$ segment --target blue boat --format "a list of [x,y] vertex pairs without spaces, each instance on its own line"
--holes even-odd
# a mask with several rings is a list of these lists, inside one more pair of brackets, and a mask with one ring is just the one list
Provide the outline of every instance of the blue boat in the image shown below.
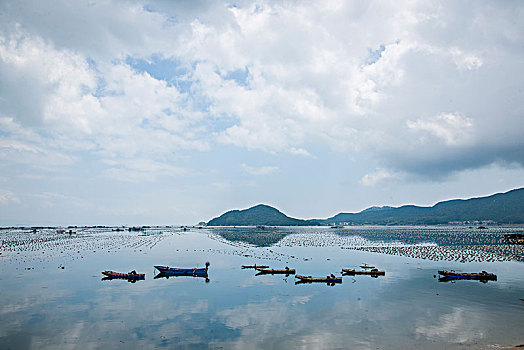
[[453,271],[440,270],[438,271],[439,275],[445,276],[444,277],[444,279],[451,280],[462,279],[475,280],[479,280],[483,281],[492,280],[496,281],[498,277],[494,274],[483,271],[479,273],[461,273]]
[[209,262],[206,262],[206,268],[178,268],[160,265],[154,266],[161,273],[165,276],[190,276],[207,277],[208,273],[208,268],[210,264]]

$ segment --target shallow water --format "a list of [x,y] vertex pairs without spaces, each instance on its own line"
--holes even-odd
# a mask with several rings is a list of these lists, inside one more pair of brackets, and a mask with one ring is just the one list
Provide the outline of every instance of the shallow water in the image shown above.
[[[149,236],[139,232],[114,232],[109,229],[79,229],[71,236],[48,229],[36,233],[20,230],[3,230],[0,260],[0,348],[24,349],[33,348],[213,348],[265,349],[300,348],[405,349],[448,349],[506,348],[523,343],[524,301],[524,264],[517,259],[522,250],[512,251],[496,238],[513,228],[482,233],[461,228],[398,228],[368,227],[337,230],[325,228],[267,228],[259,241],[253,237],[257,230],[253,228],[205,229],[156,228],[148,230]],[[368,276],[344,276],[342,284],[295,284],[294,276],[272,275],[255,276],[254,270],[240,269],[241,265],[264,264],[276,268],[291,267],[304,275],[323,276],[333,273],[340,276],[341,268],[353,268],[365,262],[386,270],[386,276],[375,278]],[[202,267],[206,261],[210,261],[209,282],[202,278],[178,277],[154,279],[154,265]],[[485,270],[498,274],[498,280],[485,283],[475,281],[439,282],[434,276],[440,268],[474,272]],[[124,280],[103,280],[100,272],[108,269],[123,272],[134,270],[146,273],[146,280],[130,283]],[[471,250],[471,254],[482,260],[461,263],[444,247],[453,247],[457,251],[470,249],[474,244],[482,246],[480,250]],[[373,252],[362,248],[402,247],[406,250]],[[509,261],[486,261],[495,251],[498,258],[507,254]],[[423,248],[425,253],[418,258],[406,256]],[[498,247],[486,256],[485,250],[494,246]]]

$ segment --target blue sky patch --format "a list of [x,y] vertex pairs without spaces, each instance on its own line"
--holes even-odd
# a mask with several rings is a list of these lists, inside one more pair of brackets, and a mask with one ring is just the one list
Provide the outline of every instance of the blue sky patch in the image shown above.
[[246,66],[245,69],[240,69],[228,72],[226,75],[222,75],[225,80],[234,80],[238,85],[246,87],[248,86],[248,82],[249,70]]
[[377,62],[382,56],[382,54],[385,50],[385,45],[380,45],[378,49],[374,50],[370,49],[368,49],[368,56],[366,60],[366,64],[369,65],[371,65]]
[[[139,58],[127,57],[125,63],[132,67],[136,71],[142,73],[146,72],[154,78],[160,80],[164,80],[170,85],[179,86],[180,82],[188,72],[178,61],[162,58],[154,54],[150,59],[147,60]],[[181,87],[185,87],[185,85],[181,83]]]

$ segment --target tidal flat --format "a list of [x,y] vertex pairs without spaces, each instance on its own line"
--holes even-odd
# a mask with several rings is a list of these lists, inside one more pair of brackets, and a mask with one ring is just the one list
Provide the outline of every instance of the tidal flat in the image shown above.
[[[24,229],[16,228],[0,230],[0,349],[108,348],[269,349],[510,349],[524,342],[522,331],[524,319],[524,246],[504,243],[504,234],[524,232],[523,227],[490,227],[485,230],[463,227],[395,227],[363,226],[332,229],[325,227],[223,227],[209,228],[149,227],[142,231],[116,231],[116,227],[73,228],[71,232],[55,228]],[[294,268],[298,274],[322,277],[331,274],[341,276],[341,268],[358,269],[364,262],[387,272],[384,276],[344,276],[341,284],[296,284],[294,275],[258,275],[253,269],[241,269],[242,265],[267,265],[275,269]],[[439,282],[437,270],[453,270],[465,272],[486,271],[497,274],[497,281],[469,281]],[[208,279],[193,276],[154,278],[158,273],[152,266],[203,267],[210,261]],[[103,280],[103,270],[146,273],[146,279],[132,283],[121,279]]]

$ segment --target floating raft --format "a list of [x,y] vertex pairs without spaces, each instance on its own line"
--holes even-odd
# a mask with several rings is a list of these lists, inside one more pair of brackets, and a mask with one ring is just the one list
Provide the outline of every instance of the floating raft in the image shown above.
[[300,280],[297,282],[308,283],[318,282],[323,283],[342,283],[342,277],[334,277],[330,276],[324,277],[315,277],[309,276],[295,275],[295,279],[296,278]]
[[145,272],[144,274],[134,273],[124,273],[116,272],[108,270],[109,271],[103,271],[102,274],[112,279],[113,278],[125,279],[130,280],[144,280],[145,278]]
[[295,269],[290,269],[286,267],[285,269],[272,269],[257,267],[258,268],[254,268],[258,271],[258,274],[278,274],[295,275]]
[[498,277],[494,274],[483,271],[479,273],[461,273],[453,271],[439,270],[438,273],[443,276],[447,279],[457,279],[480,280],[492,280],[496,281]]
[[242,269],[256,269],[258,268],[265,269],[270,267],[266,265],[258,265],[254,264],[256,265],[242,265]]
[[346,269],[342,269],[342,273],[345,275],[369,275],[374,276],[385,275],[385,271],[379,271],[378,269],[374,268],[370,270],[364,270]]

